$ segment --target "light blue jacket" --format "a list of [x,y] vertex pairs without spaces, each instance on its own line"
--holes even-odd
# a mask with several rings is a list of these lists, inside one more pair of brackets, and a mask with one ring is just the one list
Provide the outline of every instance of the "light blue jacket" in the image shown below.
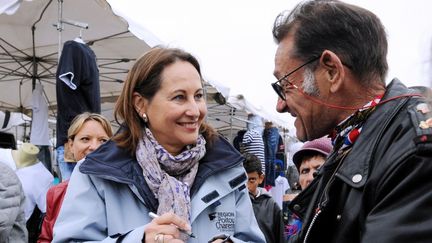
[[[149,211],[156,211],[158,203],[149,189],[143,176],[141,167],[127,152],[117,147],[114,142],[109,141],[87,157],[85,161],[78,164],[72,175],[58,218],[54,227],[54,237],[53,242],[89,241],[116,242],[141,242],[144,234],[144,229],[151,219],[148,215]],[[234,242],[265,242],[265,239],[257,224],[245,184],[247,177],[242,166],[243,157],[224,139],[219,138],[212,148],[208,149],[206,155],[200,162],[199,169],[194,184],[191,189],[192,200],[191,220],[192,231],[197,238],[190,238],[189,243],[206,242],[215,235],[226,234],[231,235]]]

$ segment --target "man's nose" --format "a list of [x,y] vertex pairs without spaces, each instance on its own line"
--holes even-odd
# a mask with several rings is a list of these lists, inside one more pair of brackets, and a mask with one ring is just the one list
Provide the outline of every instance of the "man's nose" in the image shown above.
[[282,100],[279,96],[278,98],[276,108],[276,110],[280,113],[282,113],[287,112],[287,108],[286,101]]

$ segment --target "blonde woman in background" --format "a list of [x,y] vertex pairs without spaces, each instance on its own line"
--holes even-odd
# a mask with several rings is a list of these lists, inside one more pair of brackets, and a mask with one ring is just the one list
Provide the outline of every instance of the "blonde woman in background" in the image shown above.
[[[92,152],[109,139],[112,135],[112,129],[109,121],[103,116],[99,114],[85,112],[75,117],[68,130],[68,141],[73,157],[76,161],[80,161],[84,159],[86,155]],[[38,241],[39,243],[46,242],[51,242],[53,235],[53,227],[61,207],[62,203],[69,181],[69,179],[49,189],[47,195],[47,211],[42,226],[42,230]]]
[[71,125],[68,130],[68,142],[73,156],[76,161],[80,161],[88,154],[93,151],[108,140],[113,135],[111,126],[109,121],[103,116],[99,114],[86,112],[79,115],[72,121]]

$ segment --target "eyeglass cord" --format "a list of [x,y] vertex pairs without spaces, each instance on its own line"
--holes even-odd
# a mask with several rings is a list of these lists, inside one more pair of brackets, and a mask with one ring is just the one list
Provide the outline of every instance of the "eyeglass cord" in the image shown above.
[[[342,106],[330,104],[324,102],[311,96],[311,95],[304,93],[304,91],[295,86],[296,89],[304,96],[314,102],[328,107],[336,109],[349,110],[353,110],[366,109],[372,107],[372,105],[363,107]],[[414,94],[409,94],[399,95],[382,101],[374,106],[382,105],[383,104],[396,99],[410,97],[423,97],[423,95],[419,93],[412,93]]]

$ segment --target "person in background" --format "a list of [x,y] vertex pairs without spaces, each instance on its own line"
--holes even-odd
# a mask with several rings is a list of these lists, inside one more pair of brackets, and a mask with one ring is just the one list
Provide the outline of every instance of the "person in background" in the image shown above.
[[307,142],[293,155],[293,162],[298,170],[299,174],[299,185],[303,191],[312,181],[318,170],[324,163],[331,152],[333,148],[331,141],[331,139],[326,136]]
[[[112,135],[112,129],[109,120],[100,114],[85,112],[75,117],[72,121],[71,125],[68,130],[68,137],[72,153],[75,160],[79,161],[83,160],[86,156],[108,140]],[[50,188],[47,193],[47,207],[46,214],[43,221],[41,233],[38,240],[39,243],[48,243],[52,241],[53,237],[53,227],[59,213],[69,181],[68,180]]]
[[249,191],[249,194],[257,222],[266,239],[266,242],[279,243],[284,242],[283,231],[282,210],[264,188],[260,188],[259,185],[263,182],[264,178],[261,162],[258,157],[252,154],[244,154],[245,158],[243,165],[247,173],[248,177],[247,187]]
[[14,171],[5,163],[0,163],[0,242],[27,243],[28,239],[26,225],[26,221],[24,213],[25,202],[25,196],[20,181]]
[[[285,160],[283,155],[284,151],[284,145],[281,137],[279,133],[279,129],[274,126],[272,122],[265,122],[264,129],[262,133],[263,145],[264,143],[265,165],[263,171],[265,175],[265,179],[262,187],[266,188],[267,191],[271,191],[272,187],[276,186],[276,178],[280,175],[276,171],[276,160]],[[281,168],[286,168],[283,163]]]
[[205,121],[207,109],[200,67],[197,59],[187,52],[176,48],[154,47],[138,59],[128,74],[115,108],[115,116],[121,127],[114,137],[87,156],[85,160],[79,163],[71,178],[63,204],[54,228],[54,242],[84,241],[125,242],[258,242],[266,242],[257,224],[245,184],[248,179],[242,164],[243,158],[229,142],[217,134]]
[[[306,189],[314,178],[318,170],[325,162],[333,147],[330,139],[326,136],[304,143],[303,145],[293,156],[293,161],[299,173],[299,180],[298,184],[300,187],[300,191]],[[293,235],[299,234],[298,233],[301,228],[302,223],[298,216],[294,214],[288,209],[288,204],[298,195],[298,191],[284,195],[284,204],[283,209],[285,229],[285,238],[288,239]]]
[[295,117],[296,137],[302,141],[310,141],[330,134],[334,147],[325,164],[317,171],[315,179],[290,203],[290,209],[302,219],[303,225],[299,234],[290,238],[290,242],[378,242],[382,243],[397,242],[432,242],[432,218],[424,215],[432,210],[432,129],[431,109],[422,95],[408,88],[395,78],[386,86],[387,62],[387,41],[384,27],[378,17],[366,9],[339,1],[302,1],[293,10],[281,13],[274,22],[273,36],[277,44],[274,74],[277,80],[272,85],[278,96],[276,108],[278,112],[287,112]]
[[247,153],[256,155],[260,160],[262,164],[263,171],[264,175],[266,170],[265,163],[266,163],[265,158],[265,150],[264,143],[262,135],[263,135],[263,122],[261,117],[257,115],[253,114],[248,114],[247,130],[243,136],[241,143],[241,148],[243,149],[243,153]]

